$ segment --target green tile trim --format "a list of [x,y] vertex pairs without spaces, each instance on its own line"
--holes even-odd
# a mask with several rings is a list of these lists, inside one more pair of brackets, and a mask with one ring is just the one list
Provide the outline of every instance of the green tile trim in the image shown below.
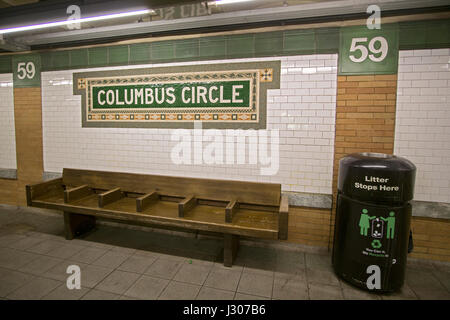
[[81,49],[77,50],[74,50],[70,51],[70,56],[71,66],[74,67],[82,67],[87,65],[89,60],[88,59],[88,50],[86,49]]
[[139,63],[146,62],[150,61],[150,57],[151,51],[150,53],[151,48],[150,43],[143,43],[141,44],[133,44],[129,46],[129,52],[130,56],[129,57],[130,63]]
[[217,37],[208,37],[199,39],[199,57],[205,59],[214,58],[219,59],[226,58],[226,54],[227,50],[226,45],[226,36],[219,36]]
[[108,65],[108,51],[109,47],[97,47],[93,48],[89,48],[88,51],[88,66],[104,66]]
[[[340,30],[345,28],[332,27],[332,28],[303,29],[261,33],[255,33],[221,36],[212,36],[183,40],[173,40],[102,47],[97,47],[86,49],[61,50],[41,53],[42,71],[47,71],[134,64],[144,64],[170,62],[207,60],[247,58],[270,56],[302,55],[307,54],[338,53],[340,40]],[[407,22],[398,23],[399,29],[399,50],[413,49],[450,47],[450,19]],[[12,55],[1,55],[0,60],[0,73],[12,73],[11,60]]]
[[291,31],[287,31],[283,33],[283,37],[284,37],[283,41],[284,45],[283,50],[287,55],[292,54],[293,51],[296,54],[300,53],[305,54],[311,54],[316,52],[316,47],[315,34],[314,30],[293,30]]
[[176,60],[177,59],[185,59],[198,58],[199,56],[199,39],[192,39],[188,40],[179,40],[175,42],[175,51],[174,51]]
[[58,69],[63,69],[68,68],[71,66],[70,55],[70,51],[55,51],[51,53],[51,60],[52,66]]
[[254,44],[255,56],[274,56],[279,55],[280,49],[283,50],[283,32],[272,32],[255,34],[254,40]]
[[125,45],[124,46],[120,46],[108,47],[108,64],[111,65],[127,65],[129,62],[129,46]]
[[157,42],[151,43],[151,58],[149,62],[148,60],[149,63],[153,62],[172,61],[176,61],[175,56],[175,49],[174,42],[172,41],[168,41],[164,42]]
[[0,73],[12,73],[12,56],[10,55],[3,55],[5,56],[0,56]]
[[450,19],[445,20],[419,21],[407,22],[399,23],[399,49],[402,50],[423,49],[440,48],[446,48],[450,47]]
[[255,47],[254,43],[255,38],[255,34],[245,34],[243,35],[239,35],[227,36],[226,42],[227,50],[227,58],[240,58],[255,57]]
[[340,28],[322,28],[316,30],[315,34],[316,38],[316,51],[323,53],[336,53],[339,47],[340,39]]

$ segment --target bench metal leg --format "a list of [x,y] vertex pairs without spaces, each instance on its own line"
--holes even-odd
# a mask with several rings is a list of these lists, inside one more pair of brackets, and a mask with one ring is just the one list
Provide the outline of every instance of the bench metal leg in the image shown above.
[[239,236],[237,235],[228,234],[224,234],[224,266],[229,267],[231,267],[233,263],[237,253],[239,246]]
[[93,216],[78,214],[64,211],[65,236],[67,240],[71,240],[77,236],[81,235],[81,234],[91,230],[95,227],[95,217]]

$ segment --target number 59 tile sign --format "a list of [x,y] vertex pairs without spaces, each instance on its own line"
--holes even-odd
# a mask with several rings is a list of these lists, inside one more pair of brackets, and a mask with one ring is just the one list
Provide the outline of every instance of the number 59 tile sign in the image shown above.
[[21,55],[13,56],[12,61],[13,75],[13,79],[14,87],[18,88],[33,87],[41,87],[41,78],[40,74],[41,64],[40,55],[36,54],[31,54],[29,55]]
[[203,121],[203,128],[262,129],[266,128],[266,110],[267,90],[280,88],[280,61],[266,61],[262,62],[216,64],[121,70],[75,73],[73,78],[74,94],[82,96],[82,127],[130,127],[193,128],[194,121]]
[[358,26],[341,28],[340,41],[339,64],[339,75],[377,74],[393,74],[397,73],[398,61],[398,29],[396,24],[393,25],[385,26],[381,25],[381,29],[375,29],[371,30],[364,26]]

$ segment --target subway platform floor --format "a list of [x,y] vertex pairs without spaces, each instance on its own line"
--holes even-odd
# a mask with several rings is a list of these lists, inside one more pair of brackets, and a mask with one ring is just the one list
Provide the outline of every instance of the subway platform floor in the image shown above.
[[[405,284],[400,292],[387,295],[379,295],[357,289],[338,279],[332,271],[330,253],[298,249],[281,249],[268,246],[241,245],[234,265],[230,268],[224,267],[220,261],[223,241],[210,237],[183,236],[175,232],[151,232],[102,224],[97,226],[96,230],[72,241],[64,240],[63,216],[50,211],[23,207],[0,205],[0,299],[43,299],[48,300],[71,299],[93,300],[114,299],[230,299],[290,299],[348,299],[441,299],[450,300],[450,263],[412,259],[408,260]],[[81,289],[68,290],[66,282],[68,277],[67,267],[71,265],[78,265],[81,271]]]

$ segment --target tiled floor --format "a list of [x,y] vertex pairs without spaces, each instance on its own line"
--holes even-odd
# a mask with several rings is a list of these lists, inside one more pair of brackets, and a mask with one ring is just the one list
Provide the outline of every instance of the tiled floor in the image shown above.
[[[225,268],[220,261],[223,242],[216,239],[188,237],[172,234],[136,230],[100,225],[97,230],[79,239],[68,241],[63,238],[63,217],[46,214],[40,210],[0,205],[0,299],[252,299],[450,299],[450,264],[446,263],[416,260],[408,262],[405,284],[401,292],[388,295],[378,295],[357,289],[339,280],[332,271],[330,255],[268,248],[241,246],[235,264],[232,268]],[[68,265],[78,265],[81,271],[81,289],[68,290],[66,283],[69,276],[66,272]]]

